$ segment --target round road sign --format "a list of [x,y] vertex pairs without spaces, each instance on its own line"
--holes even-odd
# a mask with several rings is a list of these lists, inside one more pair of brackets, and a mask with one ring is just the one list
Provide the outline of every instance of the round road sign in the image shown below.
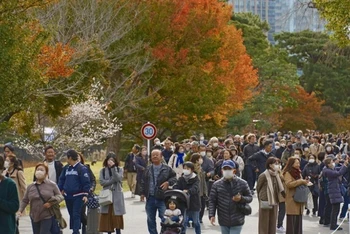
[[147,140],[151,140],[151,139],[155,138],[155,137],[157,134],[157,130],[154,124],[148,123],[147,123],[143,125],[141,129],[141,133],[143,138]]

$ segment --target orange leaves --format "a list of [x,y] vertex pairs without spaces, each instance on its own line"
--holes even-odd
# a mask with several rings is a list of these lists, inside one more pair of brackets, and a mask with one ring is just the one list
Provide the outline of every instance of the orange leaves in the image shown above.
[[321,111],[321,107],[324,101],[319,101],[316,97],[314,93],[308,94],[301,86],[297,86],[295,90],[291,90],[290,93],[291,97],[296,101],[295,105],[285,108],[279,113],[279,118],[282,123],[282,129],[296,130],[299,129],[315,129],[316,127],[314,122],[315,118],[319,116]]
[[68,65],[74,53],[74,49],[73,49],[67,45],[63,45],[62,43],[59,43],[54,46],[50,46],[46,45],[42,47],[41,52],[38,57],[38,67],[41,71],[43,76],[46,81],[50,79],[69,77],[75,70]]

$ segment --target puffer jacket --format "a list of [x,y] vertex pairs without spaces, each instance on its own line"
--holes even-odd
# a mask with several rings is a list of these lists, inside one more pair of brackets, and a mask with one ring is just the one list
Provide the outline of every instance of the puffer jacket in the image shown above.
[[324,177],[326,177],[328,180],[328,191],[331,204],[341,203],[345,200],[343,200],[343,196],[341,195],[340,186],[339,176],[340,176],[344,175],[347,171],[347,167],[343,165],[339,171],[331,169],[326,167],[324,168],[322,173]]
[[220,226],[226,226],[230,227],[243,225],[245,221],[245,216],[242,212],[238,210],[237,203],[232,200],[232,197],[240,193],[241,195],[241,201],[238,203],[248,203],[252,202],[252,195],[248,185],[246,181],[237,177],[232,180],[227,180],[223,178],[215,182],[212,187],[210,194],[209,203],[209,218],[214,217],[217,210],[218,217],[218,221]]
[[[165,164],[163,164],[156,182],[157,186],[159,186],[162,184],[167,181],[169,184],[169,186],[173,186],[177,181],[176,176],[176,174],[172,168]],[[142,177],[140,189],[142,195],[145,195],[147,199],[149,197],[149,193],[150,181],[153,179],[151,170],[152,166],[153,165],[148,166],[144,173],[144,176]]]

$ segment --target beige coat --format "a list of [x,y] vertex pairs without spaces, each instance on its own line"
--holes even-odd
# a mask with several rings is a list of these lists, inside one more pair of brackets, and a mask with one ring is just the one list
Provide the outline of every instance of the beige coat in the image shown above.
[[19,201],[23,201],[22,200],[26,191],[27,186],[26,185],[25,177],[24,176],[24,172],[21,170],[17,170],[17,169],[12,172],[12,169],[7,170],[12,173],[8,176],[16,183],[17,191],[18,191]]
[[284,176],[284,179],[286,187],[286,196],[285,200],[286,208],[286,214],[289,215],[302,215],[304,210],[304,203],[298,203],[294,201],[293,197],[295,193],[297,185],[298,186],[304,184],[304,180],[303,179],[295,180],[291,175],[289,172],[286,172]]

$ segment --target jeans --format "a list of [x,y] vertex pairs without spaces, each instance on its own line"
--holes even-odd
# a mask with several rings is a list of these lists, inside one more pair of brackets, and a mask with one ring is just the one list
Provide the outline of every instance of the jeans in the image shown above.
[[255,183],[256,178],[256,174],[253,166],[249,165],[245,165],[244,174],[245,179],[247,182],[251,191],[253,191]]
[[278,213],[278,217],[277,228],[279,228],[283,226],[283,223],[286,211],[285,204],[285,202],[280,202],[282,203],[279,203]]
[[337,220],[340,209],[340,203],[334,203],[336,204],[332,204],[332,209],[330,221],[330,229],[334,229],[337,228]]
[[156,217],[157,209],[158,211],[158,217],[162,220],[164,216],[164,211],[165,213],[166,208],[165,204],[163,200],[159,200],[155,198],[156,197],[150,195],[146,201],[146,205],[147,221],[148,228],[149,234],[158,234],[157,230]]
[[81,227],[81,213],[82,209],[84,202],[83,204],[82,196],[78,196],[71,199],[67,199],[65,200],[69,215],[70,215],[70,229],[73,229],[73,234],[80,234],[79,230]]
[[51,233],[50,230],[52,226],[52,223],[53,219],[51,218],[49,219],[45,219],[38,222],[33,222],[33,220],[31,220],[33,232],[33,234],[46,234]]
[[185,234],[186,232],[187,227],[189,220],[192,220],[194,228],[195,228],[195,233],[197,234],[201,234],[201,228],[199,220],[200,212],[201,211],[186,211],[185,215],[184,216],[184,223],[183,228],[181,234]]
[[236,226],[230,227],[224,226],[220,226],[221,230],[221,234],[240,234],[242,230],[243,226],[243,225],[241,226]]
[[340,216],[340,218],[345,218],[346,213],[348,209],[349,201],[349,196],[346,194],[344,197],[344,204],[343,204]]

